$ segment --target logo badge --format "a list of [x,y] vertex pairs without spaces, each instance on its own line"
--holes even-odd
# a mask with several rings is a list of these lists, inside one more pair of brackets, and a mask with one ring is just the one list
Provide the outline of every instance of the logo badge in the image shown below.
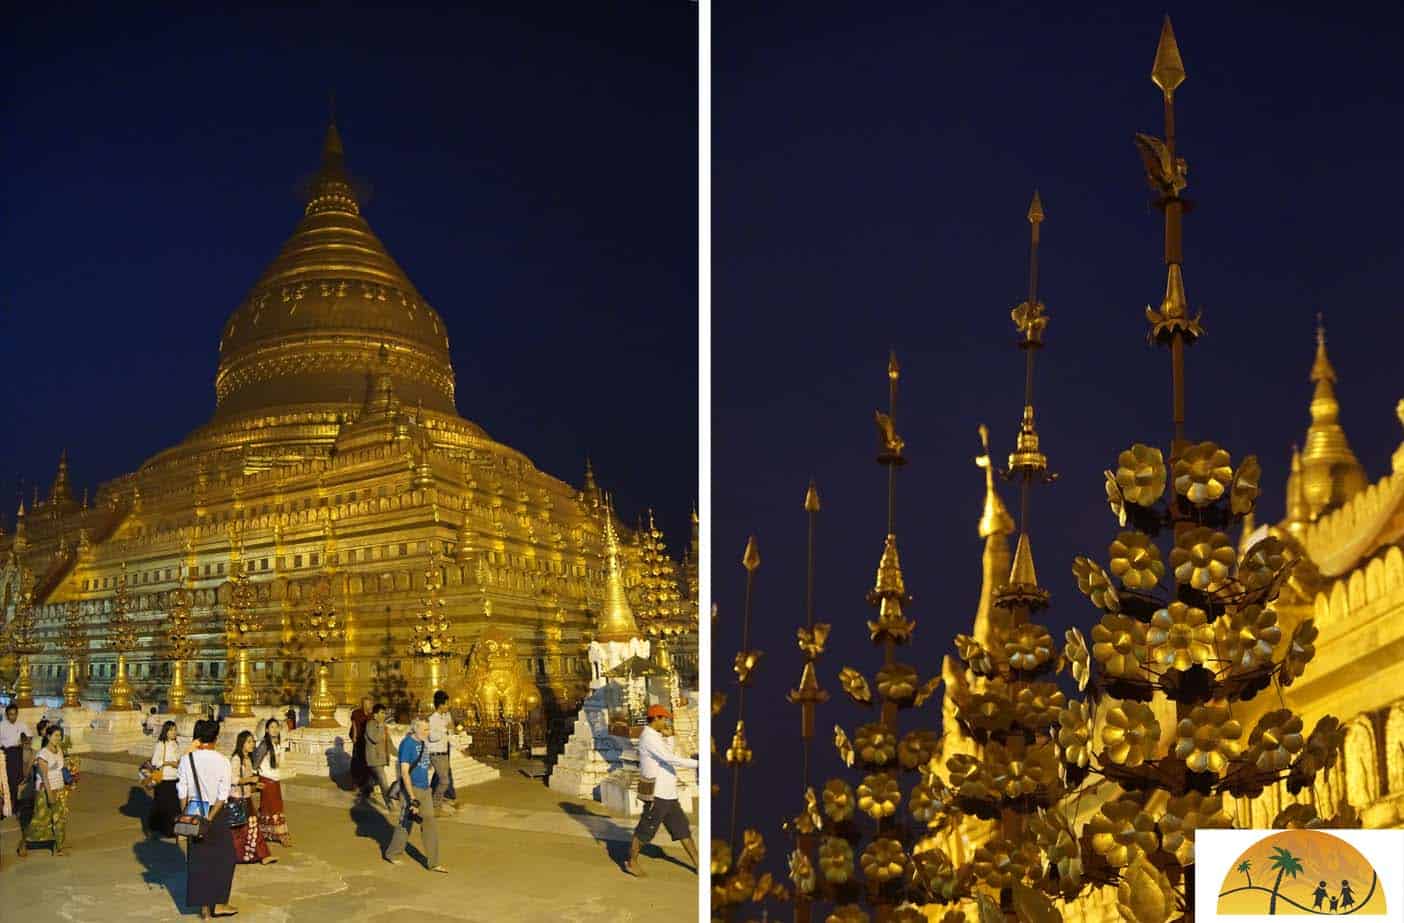
[[1197,920],[1251,923],[1292,915],[1311,916],[1349,915],[1383,923],[1404,923],[1404,830],[1306,829],[1268,830],[1236,830],[1200,829],[1195,837],[1195,915]]

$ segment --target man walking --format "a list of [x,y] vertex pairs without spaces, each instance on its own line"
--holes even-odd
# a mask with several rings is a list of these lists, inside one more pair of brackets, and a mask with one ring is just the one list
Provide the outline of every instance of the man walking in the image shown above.
[[449,815],[455,813],[454,807],[446,801],[446,794],[450,784],[450,765],[449,738],[454,726],[449,706],[449,696],[444,690],[436,690],[433,697],[434,709],[428,720],[429,732],[428,745],[434,776],[432,792],[434,813]]
[[8,786],[10,794],[9,814],[17,813],[18,809],[19,786],[23,777],[22,752],[22,737],[32,737],[32,732],[26,722],[18,721],[18,707],[12,703],[5,708],[4,719],[0,721],[0,749],[4,750]]
[[697,768],[698,760],[675,755],[670,739],[664,737],[664,732],[670,728],[673,715],[670,710],[659,703],[649,707],[646,713],[647,725],[637,743],[640,760],[640,773],[646,785],[651,782],[653,786],[652,800],[646,802],[644,811],[633,835],[625,870],[635,876],[644,877],[637,865],[637,858],[642,846],[652,840],[660,825],[664,826],[675,842],[680,842],[696,868],[698,861],[697,851],[687,819],[678,801],[676,769],[681,768]]
[[373,783],[379,787],[382,799],[387,810],[392,808],[390,792],[390,751],[389,734],[385,719],[385,705],[377,704],[372,709],[371,718],[365,727],[365,748],[366,760]]
[[398,864],[407,844],[410,830],[415,822],[420,823],[425,853],[426,865],[431,871],[446,873],[447,869],[439,863],[439,847],[436,821],[432,807],[432,795],[429,788],[428,720],[417,717],[412,724],[411,733],[404,737],[398,750],[400,783],[404,792],[402,813],[384,857],[390,864]]

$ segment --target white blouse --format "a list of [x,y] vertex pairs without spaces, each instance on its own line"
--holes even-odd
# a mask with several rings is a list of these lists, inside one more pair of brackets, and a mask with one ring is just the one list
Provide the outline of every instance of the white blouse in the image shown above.
[[[232,780],[230,760],[218,751],[198,748],[192,755],[199,782],[200,792],[205,802],[211,804],[228,799]],[[183,800],[197,798],[195,778],[192,772],[190,755],[181,758],[178,771],[177,788],[178,797]]]
[[64,761],[63,754],[46,748],[40,751],[36,756],[36,767],[39,760],[44,760],[47,767],[46,783],[51,791],[61,791],[65,786],[63,775]]
[[183,749],[178,740],[169,740],[165,741],[158,741],[155,745],[151,759],[152,766],[162,770],[167,762],[175,762],[181,758]]

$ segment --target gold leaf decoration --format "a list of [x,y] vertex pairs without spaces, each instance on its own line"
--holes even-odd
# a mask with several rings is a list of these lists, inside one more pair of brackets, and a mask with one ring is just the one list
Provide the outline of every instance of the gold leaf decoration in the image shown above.
[[1129,589],[1149,590],[1157,586],[1166,572],[1159,549],[1145,533],[1133,530],[1123,530],[1108,548],[1110,573],[1122,581],[1123,586]]
[[883,883],[900,877],[907,870],[908,860],[902,845],[898,840],[887,837],[881,837],[872,841],[863,852],[860,861],[864,875],[868,880]]
[[1244,458],[1234,473],[1230,490],[1230,510],[1235,515],[1245,515],[1253,509],[1260,490],[1261,467],[1255,455],[1249,455]]
[[1151,662],[1163,668],[1172,668],[1184,671],[1195,665],[1204,665],[1214,654],[1215,631],[1207,621],[1207,615],[1204,610],[1176,601],[1154,613],[1147,634]]
[[909,703],[914,697],[917,689],[918,675],[916,669],[907,664],[891,663],[880,668],[876,675],[878,693],[887,700],[901,704]]
[[1030,887],[1017,883],[1012,886],[1012,898],[1016,914],[1020,923],[1062,923],[1062,916],[1055,908],[1046,896]]
[[1153,754],[1160,735],[1160,724],[1154,712],[1145,702],[1123,701],[1107,710],[1105,723],[1101,734],[1105,757],[1115,764],[1134,767],[1140,765]]
[[1065,763],[1083,768],[1089,767],[1091,760],[1090,740],[1092,732],[1092,720],[1086,704],[1080,700],[1075,700],[1059,713],[1058,743]]
[[1119,597],[1106,572],[1099,564],[1083,556],[1076,556],[1072,568],[1079,589],[1096,606],[1106,612],[1120,612],[1120,602]]
[[1087,825],[1094,851],[1104,857],[1111,866],[1118,868],[1131,865],[1156,849],[1157,839],[1155,824],[1134,796],[1125,796],[1103,804],[1099,812],[1093,815]]
[[1218,500],[1230,486],[1233,475],[1230,454],[1212,442],[1202,442],[1187,449],[1175,463],[1173,474],[1176,492],[1198,507],[1207,506]]
[[915,707],[919,707],[929,700],[940,687],[942,680],[941,676],[937,674],[928,679],[917,691],[913,703]]
[[841,758],[847,766],[853,766],[855,759],[855,752],[851,743],[848,737],[841,726],[835,724],[834,733],[835,746]]
[[1116,476],[1110,471],[1104,471],[1104,478],[1106,497],[1109,506],[1120,526],[1126,526],[1127,516],[1125,506],[1125,499],[1118,484]]
[[1118,614],[1106,614],[1092,632],[1092,654],[1104,671],[1111,676],[1133,678],[1141,678],[1148,656],[1146,625],[1133,618]]
[[1169,799],[1159,825],[1162,836],[1162,848],[1173,855],[1182,867],[1194,864],[1194,837],[1196,829],[1209,828],[1232,828],[1232,820],[1224,810],[1221,795],[1204,795],[1197,792],[1190,792],[1185,795]]
[[823,796],[824,813],[834,822],[841,823],[853,817],[856,805],[853,789],[842,779],[835,778],[827,781],[824,787]]
[[1012,668],[1031,672],[1039,669],[1053,658],[1054,650],[1053,640],[1047,628],[1036,623],[1027,622],[1010,629],[1011,634],[1004,644],[1006,658]]
[[711,874],[715,877],[725,876],[730,869],[731,861],[731,847],[725,840],[713,838],[710,863]]
[[1271,661],[1275,647],[1281,641],[1282,633],[1277,623],[1276,610],[1252,603],[1217,619],[1214,625],[1219,656],[1233,672],[1252,670]]
[[1193,708],[1187,716],[1178,723],[1174,754],[1185,761],[1189,771],[1222,774],[1230,761],[1239,755],[1241,747],[1238,741],[1242,734],[1241,723],[1231,718],[1227,707],[1218,705],[1201,705]]
[[843,667],[840,672],[839,678],[841,686],[847,695],[856,702],[863,704],[871,704],[872,700],[871,691],[866,677],[857,669],[850,667]]
[[797,892],[804,894],[812,894],[817,886],[817,875],[813,864],[807,855],[801,850],[795,849],[789,854],[788,869],[790,879],[794,885]]
[[875,767],[885,766],[896,758],[897,739],[894,733],[881,722],[871,722],[860,726],[857,730],[854,742],[858,757],[864,765]]
[[1236,554],[1228,536],[1207,527],[1197,527],[1186,530],[1177,537],[1176,544],[1170,553],[1170,565],[1178,582],[1206,592],[1214,592],[1226,583],[1235,560]]
[[857,801],[859,809],[875,820],[893,816],[901,802],[902,796],[897,780],[887,773],[871,773],[866,776],[857,788]]
[[820,847],[819,856],[820,871],[828,882],[842,884],[850,879],[853,869],[853,850],[848,841],[838,837],[825,836]]
[[813,659],[823,654],[831,627],[828,623],[816,623],[812,630],[802,627],[797,630],[798,645],[806,657]]
[[1065,637],[1066,641],[1064,650],[1064,654],[1070,665],[1072,674],[1077,684],[1079,691],[1085,691],[1090,677],[1090,671],[1089,652],[1086,641],[1080,630],[1074,627],[1067,630]]
[[1126,923],[1165,923],[1179,915],[1174,891],[1167,877],[1142,854],[1124,873],[1118,886],[1118,911]]
[[730,668],[736,672],[736,681],[745,686],[751,683],[751,674],[759,663],[763,654],[759,651],[736,651],[736,659]]
[[1314,643],[1319,633],[1312,617],[1306,617],[1294,628],[1279,675],[1282,686],[1289,686],[1303,674],[1308,664],[1316,656]]
[[1154,505],[1164,493],[1167,479],[1165,463],[1160,449],[1137,443],[1119,454],[1114,480],[1124,501],[1147,507]]

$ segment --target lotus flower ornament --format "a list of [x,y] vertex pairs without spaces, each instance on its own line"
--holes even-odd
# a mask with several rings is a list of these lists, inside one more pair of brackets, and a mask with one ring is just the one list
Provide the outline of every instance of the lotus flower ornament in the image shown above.
[[1152,662],[1163,668],[1172,668],[1183,671],[1197,665],[1202,665],[1213,657],[1215,636],[1213,627],[1209,625],[1204,610],[1176,601],[1157,611],[1152,617],[1147,637]]
[[1178,582],[1205,592],[1212,592],[1224,586],[1237,556],[1227,534],[1204,527],[1186,529],[1178,538],[1170,554],[1170,565]]
[[1239,739],[1242,735],[1242,724],[1230,717],[1228,708],[1216,705],[1201,705],[1193,708],[1189,715],[1178,723],[1174,754],[1184,760],[1188,769],[1193,772],[1223,774],[1231,760],[1238,756],[1241,750]]
[[1153,506],[1164,493],[1167,479],[1165,463],[1160,449],[1137,443],[1118,455],[1115,481],[1125,501],[1144,507]]
[[1173,472],[1175,491],[1197,507],[1209,506],[1223,496],[1232,482],[1233,474],[1230,454],[1212,442],[1203,442],[1189,448],[1175,463]]
[[1136,590],[1149,590],[1157,586],[1165,574],[1165,567],[1158,548],[1145,533],[1133,530],[1123,530],[1109,546],[1109,564],[1111,573],[1120,579],[1124,588]]
[[1117,614],[1108,614],[1092,629],[1092,655],[1104,671],[1111,676],[1127,678],[1141,678],[1148,656],[1146,628],[1144,624],[1128,616]]
[[1152,756],[1160,736],[1160,724],[1155,714],[1149,706],[1141,702],[1125,701],[1108,710],[1101,736],[1106,758],[1115,764],[1136,767]]

